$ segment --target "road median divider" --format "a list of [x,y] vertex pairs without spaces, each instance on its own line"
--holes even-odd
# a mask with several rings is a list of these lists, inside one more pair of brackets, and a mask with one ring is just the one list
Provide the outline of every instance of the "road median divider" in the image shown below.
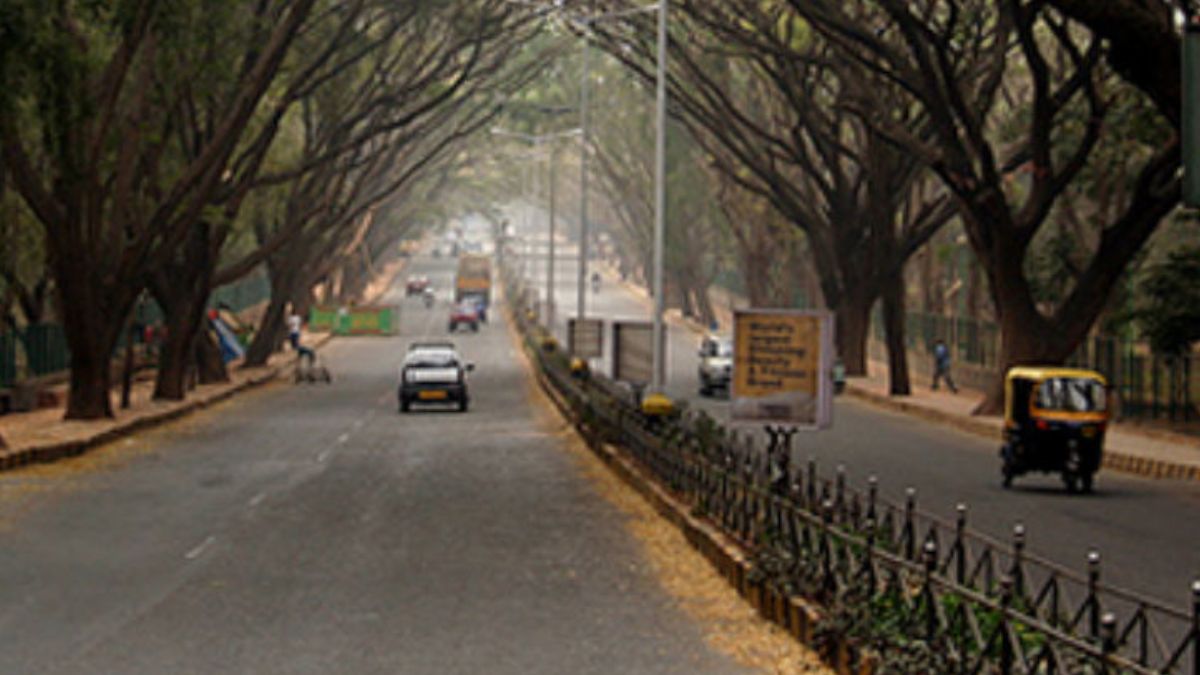
[[[838,673],[931,672],[1106,672],[1159,673],[1200,667],[1200,632],[1192,628],[1200,618],[1200,582],[1186,593],[1187,601],[1177,607],[1100,583],[1098,555],[1083,571],[1073,570],[1025,551],[1025,526],[1015,523],[1011,540],[1000,541],[967,527],[967,504],[948,519],[918,509],[914,489],[899,503],[884,498],[874,477],[861,487],[851,485],[842,466],[834,476],[822,475],[814,460],[803,467],[790,466],[787,449],[763,447],[744,431],[725,428],[704,413],[685,410],[668,417],[643,415],[635,392],[598,374],[572,371],[568,354],[544,341],[546,330],[531,320],[526,308],[509,304],[510,318],[544,392],[597,456],[649,500],[763,617],[776,623],[816,651]],[[505,274],[506,298],[524,298],[512,275]]]

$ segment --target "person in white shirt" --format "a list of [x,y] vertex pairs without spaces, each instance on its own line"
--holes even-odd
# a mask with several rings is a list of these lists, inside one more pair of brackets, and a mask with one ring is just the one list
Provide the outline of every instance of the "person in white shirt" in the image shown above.
[[312,350],[301,343],[301,332],[303,323],[301,317],[293,311],[287,318],[288,334],[289,343],[298,354],[298,356],[304,358],[311,363],[315,356],[315,354]]

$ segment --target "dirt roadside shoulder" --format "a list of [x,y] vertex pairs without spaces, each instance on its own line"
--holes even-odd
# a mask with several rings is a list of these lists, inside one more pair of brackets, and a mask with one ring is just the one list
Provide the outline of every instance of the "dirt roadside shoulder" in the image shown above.
[[[49,408],[22,414],[20,418],[0,419],[0,472],[32,464],[47,463],[81,455],[93,449],[142,431],[169,423],[253,389],[269,384],[294,367],[296,358],[289,352],[274,355],[268,365],[257,368],[235,368],[230,371],[230,382],[199,386],[183,401],[154,401],[151,397],[152,384],[143,382],[135,385],[131,409],[117,412],[117,417],[105,420],[83,421],[63,420],[61,408]],[[376,302],[389,289],[406,266],[406,259],[401,259],[383,268],[364,294],[364,302]],[[318,351],[333,339],[333,334],[320,334],[309,345]]]

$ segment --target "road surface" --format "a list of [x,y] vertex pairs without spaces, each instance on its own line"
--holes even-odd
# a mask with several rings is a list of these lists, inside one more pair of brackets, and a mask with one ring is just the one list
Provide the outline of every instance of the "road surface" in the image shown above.
[[[53,467],[0,474],[0,673],[514,673],[737,673],[745,670],[706,646],[702,627],[682,612],[648,569],[615,507],[598,495],[564,447],[564,430],[538,423],[528,395],[528,378],[498,311],[480,333],[457,336],[464,356],[475,362],[472,411],[398,415],[394,386],[405,343],[416,335],[445,336],[447,301],[432,309],[394,296],[402,306],[403,338],[338,338],[323,352],[335,375],[333,386],[278,384],[173,426]],[[411,272],[428,274],[443,293],[451,287],[452,261],[416,258]]]

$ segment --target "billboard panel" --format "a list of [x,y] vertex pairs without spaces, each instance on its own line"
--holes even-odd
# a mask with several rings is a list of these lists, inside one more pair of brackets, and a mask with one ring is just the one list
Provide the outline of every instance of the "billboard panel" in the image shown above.
[[[612,376],[614,380],[643,385],[651,383],[653,376],[653,323],[646,321],[620,321],[613,323],[613,371]],[[665,374],[666,349],[665,351],[667,331],[664,325],[662,335],[664,363],[660,365],[660,373]],[[660,379],[665,382],[665,376]]]
[[599,358],[603,356],[603,321],[599,319],[584,319],[570,318],[568,324],[568,342],[569,352],[573,355],[584,359]]
[[734,361],[731,396],[733,420],[792,425],[807,428],[828,428],[832,420],[833,315],[824,311],[772,310],[751,309],[734,312]]

